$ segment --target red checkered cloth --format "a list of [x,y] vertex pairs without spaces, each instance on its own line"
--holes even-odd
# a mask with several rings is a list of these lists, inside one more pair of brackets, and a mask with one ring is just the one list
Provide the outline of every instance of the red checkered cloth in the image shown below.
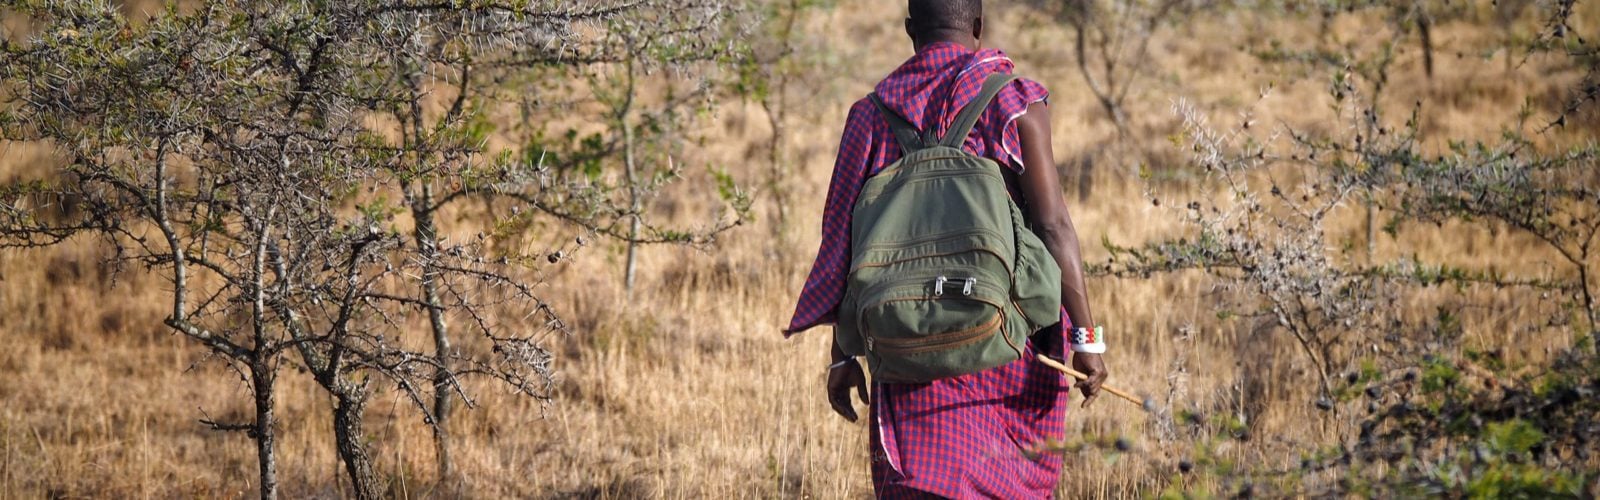
[[[1036,452],[1043,443],[1062,441],[1070,382],[1061,374],[1032,360],[1035,351],[1030,343],[1022,360],[986,371],[922,384],[874,384],[871,413],[872,474],[876,493],[882,498],[951,497],[1041,498],[1050,496],[1060,475],[1061,458],[1056,454]],[[897,160],[902,153],[886,122],[869,99],[861,99],[850,109],[823,214],[823,241],[785,336],[834,321],[849,265],[851,214],[864,180]],[[977,96],[987,76],[996,72],[1011,73],[1015,65],[1001,50],[972,51],[958,44],[939,43],[926,46],[882,81],[875,90],[883,102],[920,129],[935,123],[942,133],[963,106]],[[1049,92],[1037,82],[1020,78],[1000,92],[963,144],[966,151],[989,158],[1020,174],[1024,168],[1015,120],[1026,112],[1027,105],[1047,100]],[[1059,336],[1069,324],[1064,312],[1062,326],[1050,327]]]

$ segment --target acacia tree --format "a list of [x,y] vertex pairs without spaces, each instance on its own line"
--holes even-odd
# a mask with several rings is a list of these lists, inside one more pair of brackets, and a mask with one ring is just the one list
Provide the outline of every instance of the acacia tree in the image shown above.
[[[1227,296],[1223,314],[1262,317],[1269,330],[1288,332],[1315,370],[1319,407],[1336,414],[1364,391],[1370,399],[1380,399],[1384,385],[1374,383],[1386,369],[1404,373],[1392,385],[1415,385],[1419,368],[1426,369],[1421,386],[1446,384],[1456,378],[1443,337],[1453,336],[1462,328],[1454,312],[1508,300],[1520,307],[1550,307],[1548,318],[1515,327],[1516,337],[1563,332],[1578,337],[1577,351],[1596,345],[1594,281],[1600,217],[1600,148],[1589,133],[1565,130],[1569,121],[1593,118],[1596,73],[1593,42],[1569,34],[1570,3],[1547,5],[1538,37],[1511,48],[1549,55],[1548,64],[1564,76],[1581,76],[1556,107],[1522,109],[1515,121],[1501,125],[1496,141],[1425,137],[1425,100],[1399,115],[1380,107],[1394,44],[1381,44],[1371,53],[1347,52],[1333,69],[1327,89],[1337,124],[1318,133],[1291,127],[1251,127],[1254,118],[1246,111],[1236,127],[1215,127],[1201,110],[1180,100],[1173,111],[1185,121],[1181,144],[1190,154],[1189,166],[1203,173],[1198,199],[1176,203],[1157,198],[1152,202],[1171,208],[1193,230],[1184,237],[1126,249],[1108,243],[1113,259],[1095,270],[1129,278],[1180,270],[1201,269]],[[1535,253],[1499,256],[1498,264],[1483,269],[1455,261],[1425,262],[1417,256],[1427,243],[1410,240],[1400,231],[1407,226],[1449,222],[1496,233],[1518,233],[1543,244],[1558,260],[1539,272]],[[1403,256],[1385,263],[1355,257],[1350,244],[1340,244],[1340,220],[1352,221],[1351,211],[1367,207],[1386,211],[1391,216],[1384,228]],[[1390,412],[1404,423],[1443,419],[1481,428],[1483,419],[1514,419],[1513,402],[1502,405],[1486,395],[1447,413],[1418,411],[1408,398]],[[1374,429],[1393,424],[1381,418],[1339,428],[1340,446],[1355,436],[1361,446],[1389,454],[1395,449],[1372,442]],[[1441,301],[1437,315],[1406,314],[1412,302],[1442,284],[1462,293]],[[1341,453],[1306,463],[1319,468],[1349,466],[1350,455]],[[1592,357],[1562,361],[1568,372],[1592,365]],[[1461,437],[1405,435],[1416,442],[1441,442]],[[1276,59],[1323,64],[1321,57]],[[1470,450],[1470,444],[1451,443],[1444,450]],[[1493,406],[1491,415],[1459,413]],[[1553,417],[1538,425],[1562,425]],[[1440,425],[1417,425],[1415,429],[1440,429]],[[1538,392],[1522,386],[1519,395]],[[1367,412],[1379,412],[1376,400]]]
[[767,119],[771,133],[767,142],[767,172],[763,181],[763,190],[772,207],[770,218],[775,248],[786,249],[791,205],[790,163],[782,146],[793,112],[807,113],[807,108],[794,109],[790,95],[797,86],[812,90],[824,83],[819,80],[832,74],[825,67],[823,60],[828,49],[817,40],[805,36],[804,23],[815,11],[833,8],[833,0],[767,0],[760,3],[763,36],[750,38],[741,52],[740,70],[737,91],[760,105]]
[[1124,107],[1128,94],[1148,72],[1149,43],[1157,30],[1171,19],[1182,16],[1194,8],[1188,0],[1162,0],[1122,2],[1100,2],[1092,0],[1069,0],[1052,2],[1038,0],[1034,1],[1072,28],[1074,36],[1073,50],[1079,71],[1089,89],[1122,135],[1128,135],[1128,120]]
[[[636,245],[666,243],[703,244],[734,225],[747,202],[733,198],[736,218],[718,218],[695,231],[673,231],[647,223],[644,201],[680,172],[670,159],[655,175],[642,176],[636,151],[650,145],[667,155],[680,138],[666,129],[687,114],[683,110],[715,89],[704,70],[727,52],[715,39],[727,35],[723,26],[736,12],[715,1],[680,1],[661,5],[623,4],[548,11],[547,15],[572,17],[600,29],[585,35],[577,25],[514,24],[515,13],[480,6],[470,9],[417,8],[384,18],[373,48],[381,63],[373,66],[364,93],[397,97],[368,103],[369,113],[395,119],[399,140],[370,138],[393,149],[384,172],[402,194],[404,210],[414,222],[411,242],[424,269],[418,282],[439,362],[444,365],[453,351],[445,292],[440,284],[440,212],[472,200],[511,205],[514,214],[499,223],[525,229],[526,214],[550,215],[601,236],[619,240],[628,245],[627,284],[634,282],[634,254]],[[540,141],[545,128],[532,114],[545,109],[549,82],[585,81],[600,106],[594,121],[612,124],[618,132],[607,144],[587,141],[577,147]],[[440,478],[452,478],[447,423],[457,392],[448,389],[454,384],[441,372],[434,381],[432,412]],[[523,110],[522,121],[506,133],[520,142],[521,151],[502,151],[497,158],[485,154],[483,143],[494,127],[489,117],[497,107]],[[675,80],[663,84],[691,89],[652,104],[637,97],[641,72],[672,71]],[[608,176],[598,168],[602,163],[623,163],[622,177]],[[559,46],[542,38],[568,30]],[[446,103],[441,111],[429,112],[430,99]],[[635,120],[644,122],[644,134],[636,134]],[[575,94],[557,85],[560,96]]]
[[[1031,0],[1026,4],[1031,8],[1051,16],[1071,29],[1073,37],[1072,56],[1085,85],[1116,129],[1117,145],[1125,148],[1111,154],[1133,156],[1141,153],[1126,147],[1132,133],[1126,106],[1130,93],[1142,86],[1144,78],[1152,71],[1149,48],[1151,40],[1164,25],[1179,21],[1210,6],[1211,2],[1195,0],[1145,0],[1123,1],[1073,0]],[[1088,199],[1097,162],[1090,159],[1078,166],[1080,199]]]
[[[567,329],[537,294],[539,267],[560,261],[576,241],[539,254],[503,250],[490,232],[462,240],[446,238],[437,215],[454,201],[476,198],[511,201],[516,214],[543,213],[592,233],[638,241],[703,242],[738,221],[722,219],[699,231],[618,232],[617,223],[643,216],[637,204],[619,204],[615,192],[652,189],[662,182],[594,176],[571,178],[543,161],[551,148],[486,152],[487,117],[498,97],[532,89],[527,83],[551,70],[620,61],[638,47],[609,43],[606,31],[630,26],[657,38],[661,63],[703,61],[715,56],[731,10],[714,0],[554,2],[208,2],[186,12],[172,6],[143,23],[131,22],[106,1],[83,1],[15,4],[36,30],[26,41],[0,44],[0,139],[48,143],[64,162],[51,176],[0,186],[0,243],[8,247],[48,246],[80,234],[95,236],[113,251],[112,263],[139,267],[170,277],[172,308],[165,322],[250,379],[256,416],[250,422],[203,421],[216,430],[244,431],[257,443],[262,498],[277,496],[274,384],[284,363],[300,364],[334,401],[330,417],[338,452],[358,499],[382,495],[362,427],[366,402],[381,386],[400,391],[435,430],[443,477],[450,476],[445,422],[453,399],[472,404],[469,378],[491,379],[515,393],[546,401],[551,397],[551,356],[543,342]],[[426,314],[432,350],[413,348],[411,313]],[[445,112],[425,110],[433,93],[450,94]],[[384,120],[400,123],[397,135]]]
[[1267,147],[1273,139],[1261,140],[1242,129],[1216,130],[1205,115],[1182,100],[1173,109],[1184,121],[1184,138],[1191,155],[1190,162],[1207,174],[1203,192],[1219,193],[1207,200],[1189,201],[1172,208],[1195,232],[1178,240],[1156,242],[1137,249],[1107,245],[1112,259],[1098,272],[1133,277],[1187,269],[1202,269],[1215,278],[1219,286],[1237,295],[1227,312],[1262,318],[1291,334],[1314,368],[1321,404],[1331,408],[1337,374],[1346,367],[1351,346],[1363,340],[1358,333],[1383,330],[1394,320],[1394,311],[1377,306],[1396,299],[1389,284],[1348,267],[1330,242],[1330,219],[1362,192],[1364,178],[1342,168],[1327,168],[1323,158],[1277,155]]
[[[1093,267],[1096,273],[1135,278],[1176,270],[1203,273],[1220,303],[1219,317],[1254,316],[1259,332],[1287,333],[1312,367],[1305,382],[1317,384],[1316,408],[1347,417],[1323,419],[1327,437],[1293,445],[1293,452],[1245,469],[1217,455],[1214,443],[1201,440],[1177,466],[1184,474],[1198,469],[1212,474],[1223,491],[1242,496],[1486,496],[1579,497],[1600,491],[1593,474],[1596,405],[1589,396],[1596,388],[1595,255],[1600,218],[1600,151],[1590,127],[1598,113],[1594,36],[1577,34],[1569,24],[1572,2],[1542,2],[1541,17],[1518,29],[1538,35],[1450,49],[1507,53],[1508,59],[1543,63],[1546,77],[1575,82],[1564,91],[1530,101],[1497,129],[1471,131],[1474,138],[1428,136],[1428,98],[1394,111],[1383,106],[1395,46],[1408,35],[1403,22],[1369,34],[1377,50],[1329,53],[1323,48],[1274,47],[1267,64],[1307,65],[1313,74],[1328,75],[1327,96],[1335,115],[1323,127],[1257,126],[1249,110],[1219,126],[1201,108],[1180,100],[1173,108],[1185,125],[1178,141],[1200,179],[1193,192],[1152,197],[1151,202],[1165,208],[1191,229],[1182,236],[1127,249],[1111,244],[1112,261]],[[1508,338],[1574,339],[1573,346],[1537,366],[1512,366],[1497,344],[1476,352],[1462,340],[1463,310],[1521,310]],[[1411,226],[1449,224],[1454,232],[1480,230],[1496,236],[1520,235],[1546,250],[1498,255],[1486,266],[1447,255],[1423,261],[1433,242],[1407,233]],[[1350,226],[1368,206],[1386,215],[1382,229],[1399,255],[1386,262],[1357,256]],[[1247,421],[1195,418],[1183,423],[1191,429],[1248,440]],[[1415,7],[1410,2],[1353,4],[1398,12]],[[1245,365],[1238,377],[1252,377],[1260,365]],[[1416,314],[1423,303],[1436,314]]]

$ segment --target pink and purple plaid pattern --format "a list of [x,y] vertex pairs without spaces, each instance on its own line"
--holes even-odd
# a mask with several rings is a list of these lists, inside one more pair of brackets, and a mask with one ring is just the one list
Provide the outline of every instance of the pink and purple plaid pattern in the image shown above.
[[[875,384],[871,411],[873,481],[878,496],[888,498],[950,497],[1040,498],[1050,496],[1060,474],[1062,458],[1052,453],[1034,453],[1042,443],[1062,440],[1070,382],[1060,374],[1032,360],[1034,351],[1030,344],[1023,359],[998,368],[923,384]],[[849,263],[851,213],[864,180],[897,160],[902,154],[889,127],[869,99],[861,99],[850,109],[824,209],[822,241],[817,257],[785,336],[835,321]],[[942,133],[962,107],[978,94],[988,74],[1013,71],[1014,63],[999,50],[972,51],[954,43],[928,45],[883,80],[874,90],[887,105],[920,129],[936,123]],[[1024,169],[1015,119],[1025,113],[1028,104],[1047,100],[1048,91],[1035,81],[1019,79],[1000,92],[963,145],[969,153],[991,158],[1019,173]]]
[[[825,204],[821,248],[803,290],[785,336],[835,321],[837,305],[843,297],[850,250],[849,240],[852,210],[865,178],[887,167],[902,155],[889,127],[870,100],[862,98],[852,106],[847,120]],[[1011,73],[1015,64],[1000,50],[987,49],[974,52],[954,43],[936,43],[924,48],[878,84],[875,90],[882,102],[920,129],[937,121],[941,134],[967,102],[977,95],[988,75],[997,72]],[[1025,113],[1027,105],[1048,99],[1048,92],[1040,83],[1020,78],[1000,92],[967,139],[963,148],[972,154],[988,157],[1020,173],[1024,169],[1015,119]]]

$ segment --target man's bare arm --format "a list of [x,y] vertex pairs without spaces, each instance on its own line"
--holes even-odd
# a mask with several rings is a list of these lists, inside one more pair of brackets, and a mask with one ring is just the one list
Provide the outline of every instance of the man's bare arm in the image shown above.
[[[1024,115],[1017,120],[1025,169],[1020,178],[1020,189],[1026,201],[1033,228],[1062,270],[1062,302],[1075,326],[1092,328],[1096,325],[1089,306],[1079,241],[1063,196],[1051,145],[1050,114],[1049,106],[1042,101],[1030,105]],[[1098,396],[1100,386],[1107,374],[1098,354],[1075,353],[1073,357],[1074,367],[1090,375],[1090,379],[1078,384],[1086,397],[1086,407]],[[1061,342],[1056,337],[1050,342]]]

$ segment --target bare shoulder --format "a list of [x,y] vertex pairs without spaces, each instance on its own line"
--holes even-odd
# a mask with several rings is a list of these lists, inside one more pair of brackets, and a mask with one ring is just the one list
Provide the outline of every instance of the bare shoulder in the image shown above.
[[1050,111],[1050,107],[1046,101],[1041,100],[1030,103],[1023,114],[1017,118],[1019,127],[1019,131],[1026,135],[1037,132],[1043,132],[1048,133],[1051,120]]

